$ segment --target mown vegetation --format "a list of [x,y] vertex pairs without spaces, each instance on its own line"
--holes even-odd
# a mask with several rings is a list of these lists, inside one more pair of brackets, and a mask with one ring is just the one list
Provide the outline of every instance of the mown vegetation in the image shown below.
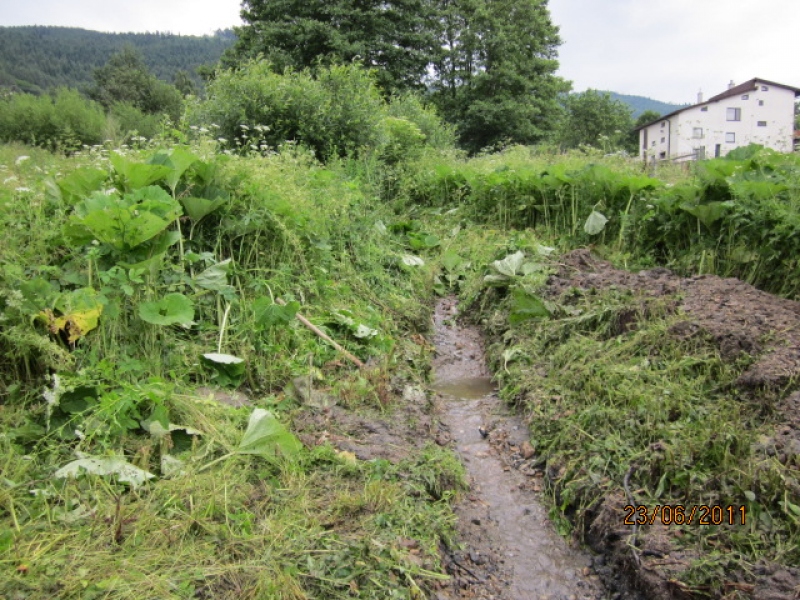
[[[675,306],[651,302],[629,330],[618,328],[619,315],[642,303],[623,289],[550,298],[544,292],[558,252],[587,245],[625,268],[666,266],[685,274],[708,273],[739,277],[763,289],[794,298],[798,285],[798,159],[753,147],[692,168],[643,173],[640,163],[590,147],[563,155],[551,145],[509,147],[504,152],[464,154],[506,140],[506,132],[487,127],[488,137],[473,136],[482,120],[509,114],[504,103],[459,104],[499,78],[513,84],[508,62],[499,61],[450,98],[465,111],[449,125],[420,97],[402,87],[389,94],[376,74],[332,56],[328,62],[276,72],[276,64],[250,57],[217,74],[204,97],[162,121],[165,105],[147,108],[162,89],[135,60],[119,60],[97,76],[96,104],[68,91],[38,98],[19,95],[0,100],[0,139],[13,142],[0,147],[0,223],[6,238],[0,249],[0,594],[23,598],[421,598],[443,577],[438,544],[455,544],[450,502],[465,483],[451,452],[421,442],[404,461],[360,460],[332,444],[336,425],[301,444],[294,425],[310,412],[289,385],[299,375],[325,388],[346,409],[392,420],[406,382],[424,383],[429,354],[423,339],[435,294],[456,293],[484,322],[502,395],[528,415],[539,457],[547,467],[555,521],[580,535],[601,498],[624,492],[626,474],[640,499],[662,504],[745,504],[752,519],[748,528],[684,528],[676,542],[693,551],[696,561],[675,576],[686,592],[718,596],[733,572],[750,582],[761,558],[787,565],[799,561],[797,468],[759,455],[754,442],[774,425],[772,412],[757,413],[732,384],[746,364],[723,360],[710,340],[670,338]],[[485,37],[465,26],[454,32],[475,43],[444,59],[454,87]],[[512,32],[496,28],[486,4],[470,5],[474,22],[496,33],[494,50],[515,49]],[[359,370],[298,322],[301,313],[367,365]],[[127,141],[145,117],[159,121],[149,140],[136,136],[136,149],[109,142],[109,114],[117,119],[117,141]],[[557,109],[524,133],[523,140],[556,142]],[[253,405],[225,407],[211,396],[245,391]],[[558,82],[544,78],[548,108],[557,106]],[[795,389],[792,383],[767,393],[772,403]],[[603,108],[609,97],[591,93],[583,99]],[[553,31],[542,54],[555,52]]]

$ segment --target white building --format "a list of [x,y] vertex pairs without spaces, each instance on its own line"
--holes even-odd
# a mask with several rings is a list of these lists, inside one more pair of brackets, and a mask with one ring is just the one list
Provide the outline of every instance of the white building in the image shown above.
[[739,85],[729,84],[728,90],[705,101],[698,93],[698,103],[675,111],[639,128],[640,158],[652,162],[660,160],[682,161],[723,156],[735,148],[754,143],[782,152],[791,152],[793,148],[795,99],[800,93],[800,89],[756,78]]

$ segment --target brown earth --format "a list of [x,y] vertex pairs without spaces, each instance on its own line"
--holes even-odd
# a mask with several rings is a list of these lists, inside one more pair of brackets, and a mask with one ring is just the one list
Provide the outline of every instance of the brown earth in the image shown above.
[[[760,291],[741,281],[706,275],[683,278],[666,269],[660,268],[633,273],[614,268],[609,262],[597,258],[584,248],[561,256],[557,272],[548,282],[547,295],[555,300],[566,300],[570,290],[597,291],[615,289],[634,292],[646,315],[648,299],[663,299],[682,317],[669,331],[677,337],[706,336],[715,344],[722,358],[728,361],[741,359],[749,363],[735,382],[737,387],[749,396],[761,412],[776,415],[778,423],[772,435],[761,436],[757,450],[788,465],[800,468],[800,391],[792,391],[800,374],[800,303]],[[687,598],[692,594],[674,578],[694,557],[677,549],[667,532],[653,526],[639,541],[639,552],[633,555],[627,546],[632,531],[620,526],[627,501],[623,493],[616,496],[608,496],[598,510],[586,537],[594,549],[605,554],[612,573],[625,574],[648,597],[670,599]],[[800,596],[800,569],[760,562],[753,568],[756,584],[737,583],[734,573],[725,597],[747,597],[759,600],[797,600]],[[624,331],[636,326],[637,311],[618,315],[618,327]],[[800,495],[800,490],[794,489],[792,495]]]
[[[431,441],[459,450],[471,476],[470,489],[456,508],[459,518],[460,546],[442,549],[443,562],[452,579],[433,593],[435,600],[474,598],[555,600],[656,598],[660,599],[689,598],[689,592],[674,578],[694,557],[675,549],[668,531],[652,527],[639,540],[639,553],[629,552],[630,528],[621,528],[625,495],[609,496],[597,510],[586,537],[597,554],[587,555],[567,546],[572,563],[540,561],[539,570],[560,570],[552,592],[529,593],[514,577],[538,560],[519,563],[510,554],[509,517],[497,516],[508,511],[514,535],[525,536],[532,521],[550,536],[554,529],[537,503],[548,473],[531,444],[523,421],[506,411],[489,387],[482,340],[475,330],[458,325],[455,301],[448,299],[440,304],[434,317],[434,369],[441,392],[395,379],[388,384],[389,410],[350,410],[334,403],[310,406],[295,419],[296,430],[307,446],[330,442],[340,450],[354,453],[361,461],[382,458],[396,463]],[[758,442],[764,453],[800,468],[800,391],[791,392],[800,370],[800,303],[770,295],[740,281],[712,276],[681,277],[661,268],[634,273],[617,269],[583,249],[562,256],[556,273],[549,279],[547,295],[567,304],[570,289],[631,291],[641,305],[619,313],[616,326],[622,331],[633,328],[651,299],[666,305],[682,317],[670,330],[677,337],[705,336],[714,342],[724,360],[743,360],[747,365],[736,383],[763,412],[779,416],[774,434]],[[747,597],[757,600],[800,600],[800,569],[759,563],[753,567],[756,584],[731,582],[725,598]],[[498,484],[493,478],[498,475],[515,486],[501,511],[492,492]],[[548,554],[564,542],[548,537],[544,544]],[[485,476],[471,467],[482,463]],[[473,397],[463,389],[480,390]],[[418,340],[428,353],[429,342]],[[455,336],[442,335],[448,328]],[[454,395],[462,398],[453,405]]]

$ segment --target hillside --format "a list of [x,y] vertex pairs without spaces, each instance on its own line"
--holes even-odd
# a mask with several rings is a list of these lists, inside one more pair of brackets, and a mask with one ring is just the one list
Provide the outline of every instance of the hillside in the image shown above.
[[667,103],[641,96],[620,94],[615,92],[608,92],[612,100],[617,100],[626,104],[631,107],[633,120],[635,119],[642,113],[647,110],[652,110],[662,115],[670,113],[680,108],[685,105]]
[[84,89],[92,83],[93,69],[104,65],[110,56],[126,45],[131,45],[141,52],[150,70],[160,79],[171,82],[176,71],[184,70],[199,82],[196,68],[216,63],[223,52],[233,42],[234,36],[230,30],[219,31],[213,36],[183,36],[164,33],[104,33],[76,28],[25,26],[21,27],[0,27],[0,88],[9,88],[37,94],[61,86]]

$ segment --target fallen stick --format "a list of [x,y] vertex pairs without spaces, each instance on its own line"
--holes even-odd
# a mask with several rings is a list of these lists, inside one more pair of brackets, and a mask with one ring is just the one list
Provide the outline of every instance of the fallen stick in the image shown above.
[[[309,321],[301,314],[298,312],[295,316],[301,323],[318,336],[329,343],[338,351],[360,368],[364,368],[365,364],[359,359],[348,351]],[[276,298],[275,302],[284,307],[287,304],[280,298]]]

